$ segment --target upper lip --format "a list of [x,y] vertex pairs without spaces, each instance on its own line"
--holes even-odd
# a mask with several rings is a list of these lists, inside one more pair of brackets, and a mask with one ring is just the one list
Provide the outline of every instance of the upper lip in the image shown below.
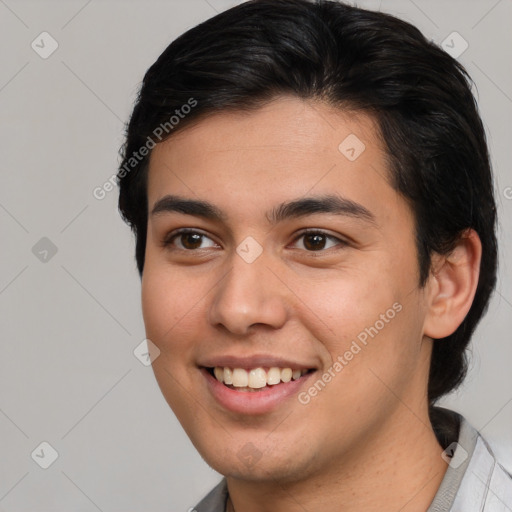
[[208,368],[217,367],[244,368],[248,369],[262,367],[273,367],[297,369],[316,369],[315,365],[272,355],[261,354],[261,355],[244,356],[224,355],[213,356],[204,358],[198,363],[199,366]]

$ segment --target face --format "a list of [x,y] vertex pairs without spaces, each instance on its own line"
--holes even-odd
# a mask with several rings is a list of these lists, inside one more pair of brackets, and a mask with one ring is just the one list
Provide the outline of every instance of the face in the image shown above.
[[322,473],[334,464],[359,457],[372,440],[418,426],[403,403],[425,411],[430,346],[422,340],[426,298],[420,288],[413,215],[404,199],[390,186],[385,155],[372,118],[293,98],[280,98],[251,113],[218,113],[172,136],[152,151],[148,179],[148,233],[142,284],[143,313],[148,337],[161,352],[152,365],[162,393],[203,458],[221,474],[245,479],[295,481]]

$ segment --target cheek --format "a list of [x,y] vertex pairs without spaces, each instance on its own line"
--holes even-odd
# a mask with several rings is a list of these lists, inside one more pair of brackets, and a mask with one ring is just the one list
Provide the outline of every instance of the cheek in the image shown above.
[[300,296],[304,305],[302,309],[302,322],[325,349],[325,360],[328,366],[341,362],[342,368],[338,365],[338,371],[333,370],[336,375],[334,388],[347,386],[356,394],[361,391],[361,399],[366,395],[373,395],[382,387],[374,373],[381,375],[388,382],[395,382],[407,373],[407,369],[416,366],[421,344],[421,304],[418,298],[416,276],[413,272],[409,273],[388,264],[382,259],[382,266],[377,265],[362,272],[349,272],[336,278],[328,279],[309,288],[300,287]]
[[[337,398],[348,407],[358,402],[360,411],[368,411],[374,406],[379,408],[394,396],[388,389],[402,390],[407,383],[413,380],[411,375],[421,362],[423,309],[421,299],[421,294],[411,281],[406,284],[397,278],[396,282],[382,280],[378,282],[377,276],[368,276],[367,279],[352,284],[348,281],[339,284],[337,300],[334,300],[335,289],[327,303],[331,315],[325,322],[330,329],[317,334],[320,340],[324,334],[325,344],[333,363],[339,362],[336,383],[332,388],[332,392],[337,387]],[[371,404],[372,397],[378,401],[382,399],[382,404]]]
[[184,393],[183,389],[192,390],[195,384],[191,378],[192,354],[193,346],[190,340],[197,339],[198,322],[197,317],[200,293],[197,286],[187,286],[178,275],[171,275],[167,267],[150,264],[144,270],[142,282],[142,309],[146,335],[160,350],[159,356],[151,364],[157,382],[167,402],[180,421],[190,421],[197,412],[194,408],[194,400],[190,400],[190,392]]
[[173,293],[168,293],[165,280],[158,278],[151,265],[146,264],[142,280],[141,294],[142,298],[142,310],[146,333],[151,340],[158,345],[166,329],[172,326],[173,318],[169,318],[170,312],[174,310],[171,298]]
[[149,265],[144,270],[142,282],[142,311],[147,337],[153,341],[163,352],[184,347],[186,339],[182,335],[187,328],[200,307],[201,289],[198,283],[183,282],[178,274],[171,275],[170,270]]
[[309,310],[313,313],[319,327],[325,329],[329,339],[337,340],[341,347],[347,338],[355,336],[365,328],[373,324],[379,319],[379,315],[384,313],[397,301],[400,294],[399,290],[383,282],[379,282],[379,275],[385,275],[381,273],[355,273],[350,272],[343,275],[334,274],[320,283],[316,282],[313,286],[307,287],[302,283],[297,283],[297,287],[304,311]]
[[322,320],[308,326],[315,337],[323,343],[329,358],[323,374],[319,375],[302,396],[302,403],[308,403],[314,411],[311,415],[319,425],[333,425],[329,428],[335,436],[337,425],[342,424],[346,427],[348,437],[356,433],[365,422],[378,422],[397,406],[397,397],[406,394],[409,386],[414,380],[414,374],[420,361],[421,331],[419,327],[417,305],[408,297],[407,302],[398,291],[379,288],[376,283],[372,286],[349,287],[345,281],[345,288],[332,286],[332,292],[329,300],[321,300],[320,296],[311,296],[311,308],[324,313]]

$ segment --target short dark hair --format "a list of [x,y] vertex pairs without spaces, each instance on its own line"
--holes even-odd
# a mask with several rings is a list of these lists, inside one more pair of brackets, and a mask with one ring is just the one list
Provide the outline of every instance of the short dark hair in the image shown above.
[[430,271],[432,253],[448,254],[468,228],[475,229],[481,240],[483,250],[477,291],[469,313],[453,335],[434,341],[427,396],[431,406],[443,395],[456,388],[463,380],[467,371],[466,347],[477,324],[486,309],[496,281],[497,264],[496,211],[491,170],[484,128],[471,89],[472,82],[462,65],[425,37],[412,25],[387,14],[369,11],[333,1],[281,0],[252,0],[225,11],[191,29],[172,42],[146,73],[128,126],[118,176],[120,189],[119,210],[136,235],[136,257],[139,273],[143,273],[148,213],[146,181],[150,152],[141,158],[139,149],[148,147],[212,113],[223,111],[251,111],[280,96],[293,95],[298,98],[321,100],[342,110],[362,111],[376,120],[386,150],[392,186],[409,202],[415,218],[420,284],[424,286]]

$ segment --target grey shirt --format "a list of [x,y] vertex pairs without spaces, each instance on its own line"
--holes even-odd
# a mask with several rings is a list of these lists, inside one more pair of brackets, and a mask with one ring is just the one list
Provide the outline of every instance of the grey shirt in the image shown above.
[[[439,488],[427,512],[512,512],[512,477],[497,461],[491,449],[479,433],[461,415],[457,415],[460,425],[457,441],[441,444],[446,448],[443,456],[449,465]],[[228,493],[226,479],[222,480],[193,510],[197,512],[225,512]]]

